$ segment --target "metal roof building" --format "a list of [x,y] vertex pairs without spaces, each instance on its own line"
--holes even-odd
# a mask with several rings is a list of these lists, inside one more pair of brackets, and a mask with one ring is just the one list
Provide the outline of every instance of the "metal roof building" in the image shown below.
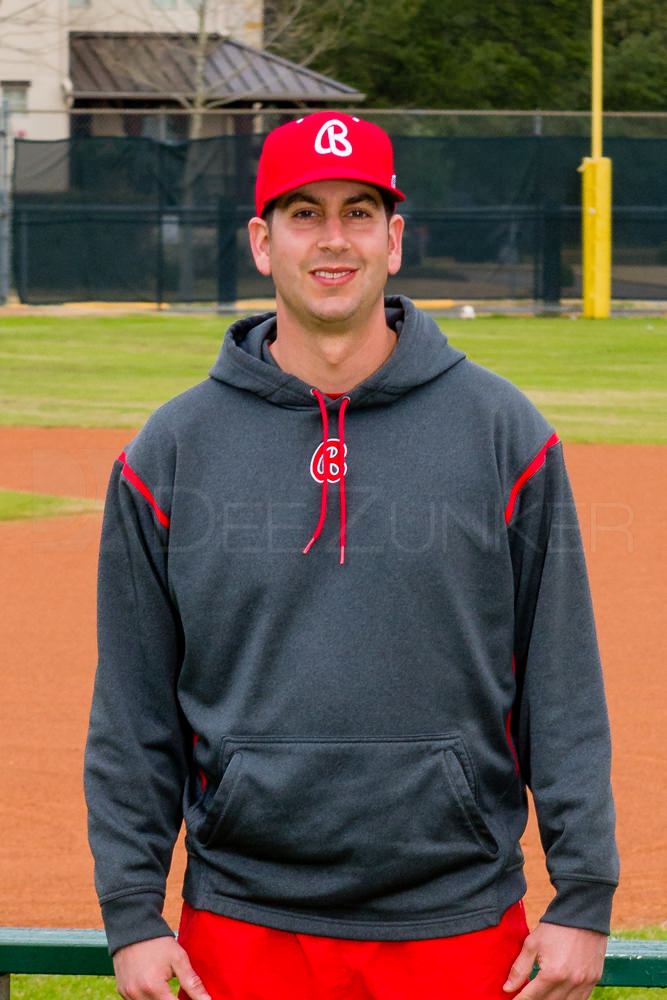
[[[128,108],[168,103],[174,106],[190,104],[198,91],[197,36],[188,34],[71,32],[69,37],[71,94],[72,106],[93,108],[111,102],[117,107],[121,104]],[[209,35],[205,41],[203,75],[205,106],[212,109],[232,106],[249,107],[257,104],[309,106],[360,101],[364,95],[353,88],[265,51],[219,35]]]

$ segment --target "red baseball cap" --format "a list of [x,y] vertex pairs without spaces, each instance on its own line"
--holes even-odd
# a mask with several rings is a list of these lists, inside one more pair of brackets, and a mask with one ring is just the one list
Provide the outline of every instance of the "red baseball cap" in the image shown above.
[[256,210],[259,217],[270,201],[295,188],[318,180],[337,179],[358,180],[381,189],[394,201],[405,201],[405,195],[397,189],[393,163],[393,151],[390,138],[380,127],[356,117],[333,111],[325,111],[312,114],[274,129],[265,140],[259,162],[256,186]]

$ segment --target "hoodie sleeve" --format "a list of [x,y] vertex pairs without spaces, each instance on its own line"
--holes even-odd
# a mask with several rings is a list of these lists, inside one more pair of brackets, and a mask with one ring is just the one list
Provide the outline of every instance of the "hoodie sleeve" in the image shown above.
[[85,762],[85,788],[89,819],[89,839],[95,862],[95,880],[111,953],[126,944],[172,933],[162,916],[166,880],[174,844],[181,825],[182,793],[186,772],[186,731],[177,706],[176,686],[183,645],[178,616],[170,598],[167,577],[169,516],[168,490],[161,490],[154,470],[143,471],[141,458],[123,456],[115,463],[107,496],[100,551],[98,586],[98,661]]
[[506,513],[515,582],[515,657],[518,691],[513,730],[523,776],[532,791],[549,874],[556,893],[542,920],[608,933],[613,892],[618,880],[618,860],[614,834],[614,809],[610,786],[610,733],[589,586],[576,511],[559,441],[554,434],[516,482]]

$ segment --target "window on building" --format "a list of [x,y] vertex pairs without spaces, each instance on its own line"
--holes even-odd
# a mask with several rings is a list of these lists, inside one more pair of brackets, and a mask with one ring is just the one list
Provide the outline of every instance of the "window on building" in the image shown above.
[[[164,142],[178,142],[187,139],[189,130],[189,115],[163,113],[141,116],[141,129],[139,133],[133,132],[149,138]],[[136,116],[126,116],[130,118]]]
[[28,81],[0,81],[2,102],[6,104],[9,112],[24,112],[28,110],[28,91],[30,85]]

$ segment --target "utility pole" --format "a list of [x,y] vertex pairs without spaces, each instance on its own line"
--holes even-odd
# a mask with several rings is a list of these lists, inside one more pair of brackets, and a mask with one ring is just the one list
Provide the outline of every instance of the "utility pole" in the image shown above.
[[607,318],[610,312],[611,290],[611,159],[602,156],[602,91],[603,69],[603,0],[592,0],[592,140],[591,157],[585,157],[579,169],[582,174],[582,191],[583,313],[586,318]]
[[7,101],[3,99],[0,108],[0,305],[5,304],[9,296],[10,284],[10,238],[11,234],[10,223],[10,190],[9,167],[9,110]]

